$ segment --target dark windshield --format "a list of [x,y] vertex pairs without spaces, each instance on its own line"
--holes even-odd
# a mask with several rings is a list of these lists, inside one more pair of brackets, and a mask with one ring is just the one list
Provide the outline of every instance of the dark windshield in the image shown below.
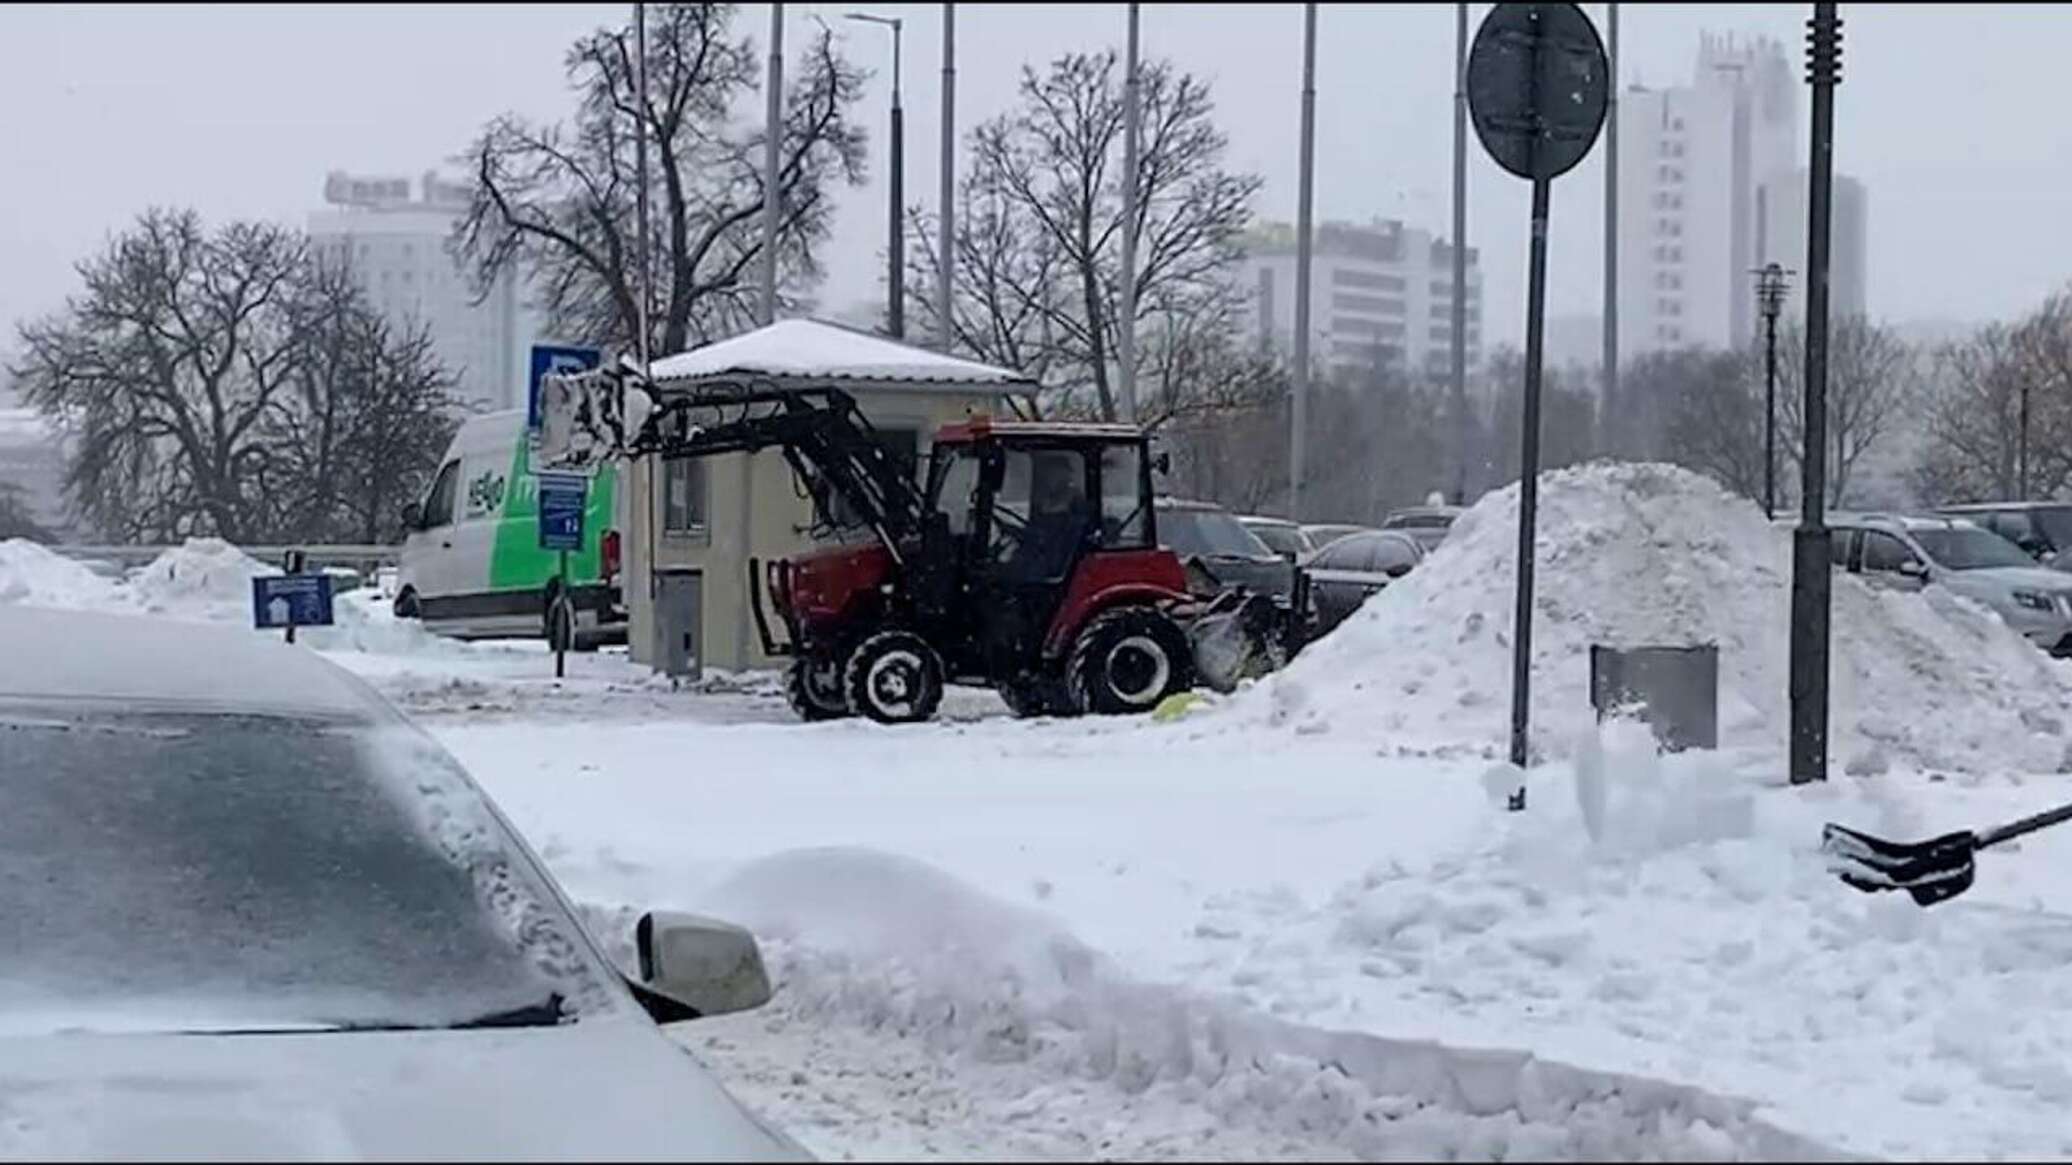
[[2072,507],[2033,508],[2028,514],[2033,524],[2039,528],[2054,550],[2072,549]]
[[1285,555],[1298,555],[1306,551],[1301,534],[1296,527],[1269,524],[1257,524],[1244,527],[1275,553]]
[[1974,528],[1924,529],[1909,532],[1935,562],[1948,569],[1961,570],[2003,567],[2035,567],[2035,561],[2011,542],[1997,534]]
[[187,1031],[367,1027],[440,1027],[503,1022],[545,1022],[613,1004],[593,955],[466,778],[443,752],[405,728],[228,714],[79,713],[0,706],[0,1031],[103,1030]]
[[1190,557],[1233,557],[1260,558],[1273,557],[1272,552],[1234,517],[1224,511],[1174,508],[1165,508],[1158,512],[1158,532],[1163,543],[1179,555]]

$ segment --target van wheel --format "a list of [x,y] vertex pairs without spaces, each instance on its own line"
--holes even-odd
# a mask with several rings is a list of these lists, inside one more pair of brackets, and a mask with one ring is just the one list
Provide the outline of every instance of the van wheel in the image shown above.
[[405,588],[397,596],[393,604],[393,614],[397,619],[421,619],[421,611],[418,597],[413,588]]

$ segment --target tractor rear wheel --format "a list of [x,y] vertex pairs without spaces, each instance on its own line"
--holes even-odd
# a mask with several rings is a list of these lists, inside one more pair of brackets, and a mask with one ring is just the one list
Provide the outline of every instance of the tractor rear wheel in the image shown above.
[[844,687],[849,709],[883,724],[922,722],[933,716],[944,693],[943,665],[940,656],[923,638],[908,631],[890,630],[873,634],[854,647],[844,668]]
[[788,705],[805,721],[821,721],[846,717],[852,714],[844,691],[841,661],[837,656],[825,651],[815,651],[794,657],[785,671],[784,692]]
[[1148,606],[1123,606],[1102,613],[1089,622],[1073,645],[1066,672],[1073,700],[1080,709],[1097,714],[1148,713],[1170,694],[1190,688],[1194,681],[1194,664],[1187,635],[1171,617]]

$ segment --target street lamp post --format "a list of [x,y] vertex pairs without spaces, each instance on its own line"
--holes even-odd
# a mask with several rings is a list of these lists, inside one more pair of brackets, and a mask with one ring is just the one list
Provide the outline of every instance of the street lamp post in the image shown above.
[[902,19],[859,12],[847,13],[847,19],[890,27],[893,38],[893,59],[890,122],[889,236],[888,241],[887,332],[893,339],[904,339],[903,148],[903,116],[900,85]]
[[1763,501],[1766,517],[1775,519],[1775,401],[1777,370],[1776,328],[1792,272],[1773,261],[1753,272],[1757,277],[1757,292],[1759,308],[1766,326],[1766,349],[1764,441],[1765,456]]

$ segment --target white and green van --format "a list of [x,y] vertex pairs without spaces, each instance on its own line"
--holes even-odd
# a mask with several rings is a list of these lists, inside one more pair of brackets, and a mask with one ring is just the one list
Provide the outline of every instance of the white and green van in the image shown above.
[[[561,586],[558,552],[539,548],[536,480],[531,464],[523,409],[469,416],[456,433],[423,501],[407,506],[395,608],[398,617],[418,618],[428,629],[457,638],[548,637],[548,611]],[[615,480],[611,467],[602,467],[591,480],[581,549],[568,553],[568,590],[577,614],[575,649],[624,640],[627,619],[620,586],[620,534],[613,527]]]

